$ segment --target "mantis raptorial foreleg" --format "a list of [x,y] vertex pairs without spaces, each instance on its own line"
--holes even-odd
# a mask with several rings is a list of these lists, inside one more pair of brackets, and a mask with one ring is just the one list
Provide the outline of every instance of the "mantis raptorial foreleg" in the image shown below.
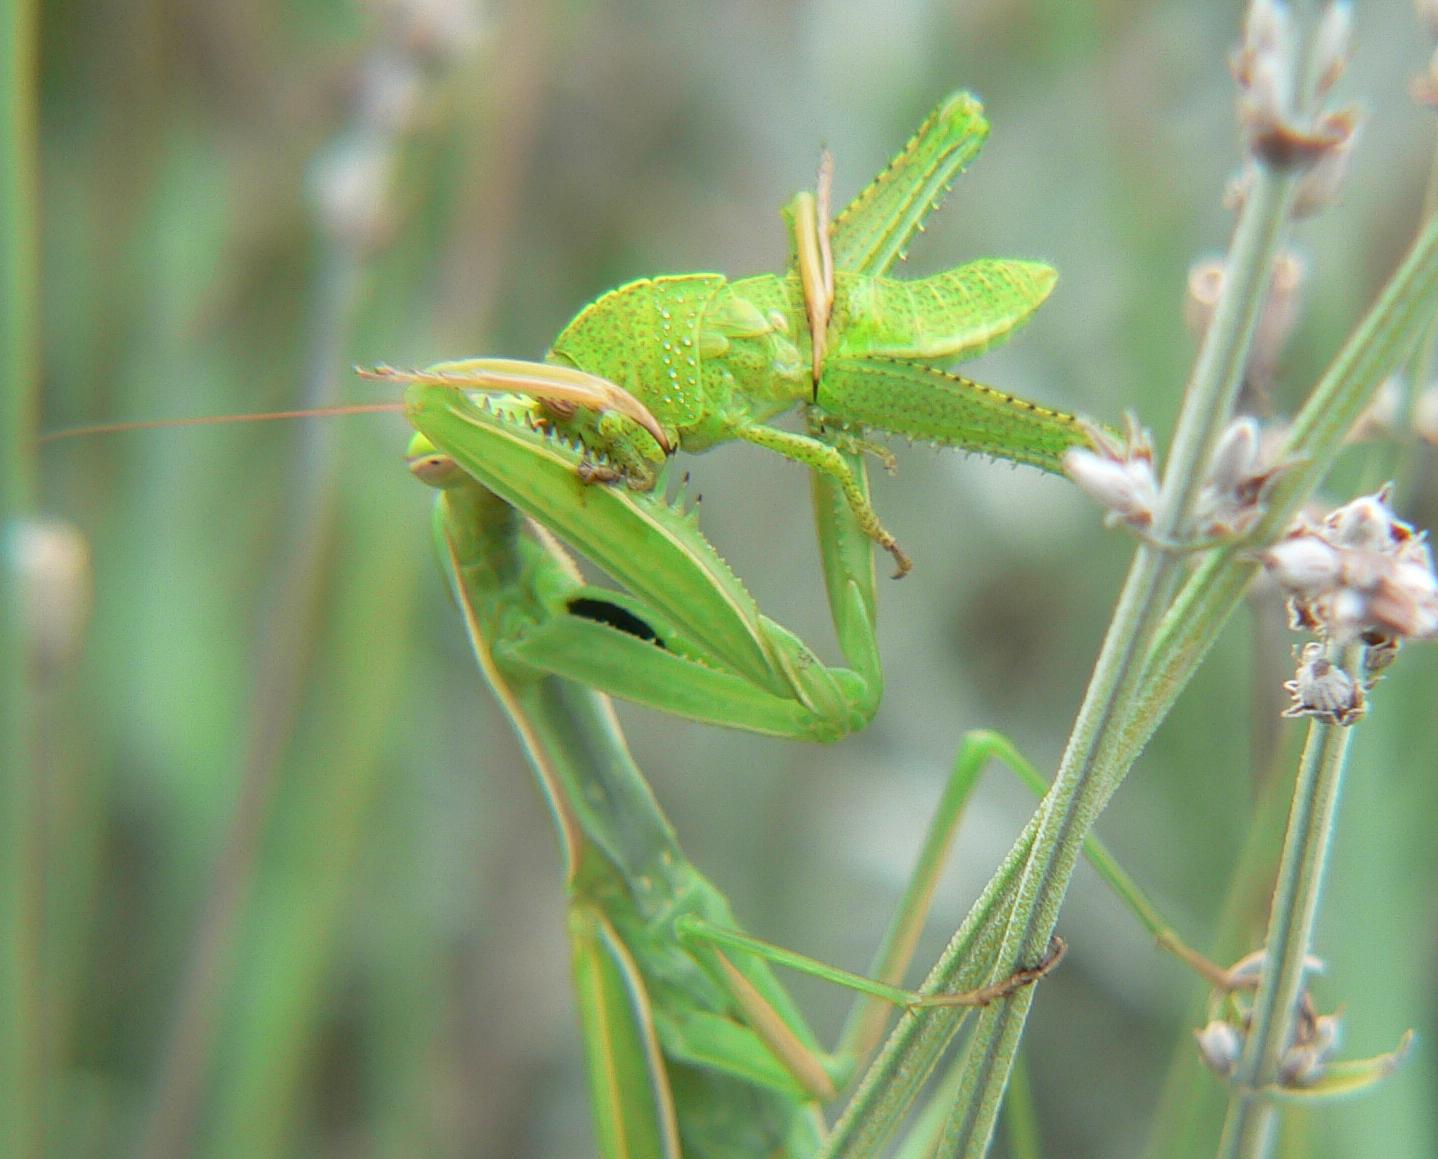
[[[444,387],[411,386],[410,417],[457,467],[536,519],[620,581],[625,592],[594,588],[579,581],[553,581],[545,594],[554,613],[504,642],[517,661],[619,696],[699,720],[795,738],[830,740],[862,725],[874,711],[882,682],[873,631],[872,562],[866,547],[834,558],[831,592],[840,644],[853,668],[825,668],[797,638],[766,617],[699,530],[694,515],[662,495],[583,485],[573,473],[579,454],[553,438],[514,423]],[[840,528],[834,536],[847,539],[863,533]]]

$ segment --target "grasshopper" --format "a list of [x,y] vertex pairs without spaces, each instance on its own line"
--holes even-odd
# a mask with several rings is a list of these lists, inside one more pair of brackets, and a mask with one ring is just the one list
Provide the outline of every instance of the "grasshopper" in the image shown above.
[[[875,640],[876,600],[871,540],[891,551],[901,575],[910,565],[868,501],[865,430],[878,428],[1058,471],[1062,451],[1087,439],[1075,419],[951,374],[937,363],[977,353],[1003,340],[1034,311],[1054,285],[1054,270],[1039,263],[986,259],[912,283],[884,276],[952,180],[977,153],[989,129],[976,99],[961,92],[940,103],[892,163],[830,224],[826,164],[817,194],[799,195],[787,209],[794,240],[791,271],[728,282],[717,273],[646,279],[615,289],[584,310],[558,338],[545,364],[478,358],[441,363],[423,371],[377,370],[372,374],[407,382],[406,413],[422,436],[413,454],[449,462],[540,523],[623,585],[621,594],[575,582],[550,595],[555,613],[502,645],[527,665],[617,696],[710,723],[800,739],[833,740],[865,725],[877,709],[883,681]],[[674,449],[698,450],[737,437],[810,465],[828,601],[847,667],[825,667],[802,641],[766,617],[682,507],[657,486],[660,466]],[[808,434],[783,431],[765,421],[798,404],[807,411]]]
[[[529,419],[578,443],[586,454],[576,473],[586,481],[621,482],[641,492],[655,488],[660,468],[675,451],[697,452],[738,439],[776,452],[833,479],[864,533],[892,554],[900,577],[912,564],[871,505],[861,473],[844,451],[874,449],[854,431],[873,429],[975,451],[1057,472],[1064,451],[1087,440],[1073,418],[950,373],[945,366],[993,349],[1023,325],[1053,289],[1057,272],[1040,262],[987,258],[913,282],[885,276],[952,181],[978,153],[989,129],[978,100],[961,91],[941,102],[889,166],[831,223],[828,210],[832,162],[821,164],[818,194],[800,194],[785,210],[793,243],[789,272],[729,280],[714,272],[646,278],[613,289],[585,308],[560,334],[542,364],[481,357],[441,363],[420,372],[378,368],[378,375],[417,384],[527,396]],[[797,406],[807,411],[809,433],[790,433],[769,421]]]

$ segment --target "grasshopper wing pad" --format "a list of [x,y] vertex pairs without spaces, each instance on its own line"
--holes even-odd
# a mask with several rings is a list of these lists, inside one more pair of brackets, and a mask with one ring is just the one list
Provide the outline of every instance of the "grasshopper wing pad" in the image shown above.
[[980,102],[969,93],[958,92],[945,99],[929,116],[887,168],[833,222],[832,249],[835,269],[874,275],[885,273],[896,259],[904,258],[907,246],[955,179],[980,152],[989,130]]
[[1045,408],[938,369],[904,361],[871,357],[831,359],[826,365],[818,400],[824,410],[844,421],[1038,467],[1059,474],[1064,450],[1089,443],[1073,416]]
[[700,325],[709,302],[725,282],[722,274],[697,274],[639,280],[611,290],[584,309],[563,331],[552,347],[551,356],[621,386],[661,415],[666,426],[682,429],[703,417],[698,344]]

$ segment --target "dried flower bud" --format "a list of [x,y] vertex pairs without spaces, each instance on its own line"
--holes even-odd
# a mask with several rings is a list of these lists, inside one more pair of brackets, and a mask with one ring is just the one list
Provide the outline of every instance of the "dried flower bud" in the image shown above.
[[1302,650],[1298,669],[1294,680],[1285,682],[1284,688],[1291,694],[1293,703],[1281,713],[1285,717],[1312,716],[1325,723],[1348,725],[1360,720],[1366,711],[1363,689],[1353,678],[1327,658],[1324,645],[1311,641]]
[[1370,596],[1367,611],[1367,620],[1393,635],[1414,639],[1438,637],[1438,587],[1431,568],[1412,563],[1401,563],[1379,578]]
[[1142,531],[1151,526],[1158,497],[1158,487],[1153,468],[1152,449],[1146,432],[1140,429],[1135,418],[1130,414],[1126,419],[1127,429],[1125,438],[1120,441],[1101,428],[1090,426],[1085,427],[1095,449],[1073,448],[1064,454],[1063,463],[1066,472],[1077,485],[1107,510],[1107,523],[1122,522]]
[[1250,132],[1269,132],[1285,123],[1292,82],[1291,62],[1288,56],[1270,51],[1250,58],[1248,69],[1248,78],[1240,111],[1241,119]]
[[1077,485],[1118,520],[1140,527],[1150,526],[1157,499],[1157,486],[1150,464],[1142,461],[1130,462],[1114,462],[1086,449],[1076,448],[1065,453],[1063,463],[1065,471]]
[[16,520],[0,529],[0,579],[7,587],[13,582],[34,674],[38,680],[47,680],[73,662],[82,644],[92,604],[92,577],[88,543],[78,529],[56,520]]
[[1351,52],[1352,14],[1351,5],[1344,0],[1332,0],[1323,11],[1313,45],[1313,62],[1316,73],[1316,95],[1320,98],[1324,97],[1346,70]]
[[1402,641],[1398,637],[1369,633],[1365,638],[1364,670],[1365,684],[1371,687],[1380,677],[1382,672],[1396,660],[1401,647]]
[[1254,474],[1257,466],[1260,443],[1259,428],[1255,418],[1244,416],[1231,422],[1221,436],[1212,456],[1207,481],[1209,485],[1230,492],[1239,490]]
[[1346,108],[1323,119],[1322,131],[1331,134],[1330,143],[1319,152],[1311,167],[1299,181],[1290,213],[1294,219],[1303,219],[1314,215],[1335,202],[1349,168],[1353,146],[1360,122],[1356,110]]
[[1194,1032],[1201,1059],[1210,1070],[1222,1077],[1229,1077],[1234,1071],[1243,1052],[1244,1040],[1238,1029],[1226,1021],[1214,1020]]
[[1314,535],[1301,532],[1272,545],[1260,558],[1272,577],[1285,591],[1302,596],[1317,594],[1334,586],[1342,575],[1342,561],[1339,552],[1322,539]]
[[1343,147],[1351,138],[1357,114],[1352,110],[1345,110],[1325,116],[1314,126],[1306,127],[1289,120],[1269,116],[1267,108],[1245,105],[1243,121],[1250,141],[1250,151],[1260,161],[1276,169],[1304,169],[1312,167],[1327,153]]
[[1201,342],[1206,333],[1223,288],[1225,276],[1224,262],[1220,259],[1210,258],[1195,263],[1190,267],[1185,298],[1184,315],[1188,329],[1196,342]]
[[1286,55],[1291,52],[1292,26],[1286,5],[1270,0],[1251,0],[1246,12],[1243,33],[1243,40],[1231,63],[1235,78],[1241,86],[1248,87],[1252,82],[1252,69],[1256,61],[1274,55]]
[[1387,504],[1391,491],[1389,484],[1373,495],[1360,497],[1333,511],[1324,521],[1325,538],[1336,547],[1380,552],[1393,548],[1401,539],[1406,540],[1413,534],[1411,528],[1395,519]]
[[1263,463],[1264,442],[1258,423],[1249,416],[1232,421],[1220,438],[1195,508],[1195,522],[1198,533],[1205,537],[1240,535],[1249,529],[1264,510],[1263,496],[1268,484],[1283,469],[1267,466]]
[[1341,1028],[1339,1019],[1333,1015],[1315,1015],[1305,1027],[1306,1033],[1286,1050],[1280,1065],[1280,1079],[1283,1085],[1298,1087],[1309,1085],[1322,1076],[1327,1062],[1336,1050],[1340,1039]]

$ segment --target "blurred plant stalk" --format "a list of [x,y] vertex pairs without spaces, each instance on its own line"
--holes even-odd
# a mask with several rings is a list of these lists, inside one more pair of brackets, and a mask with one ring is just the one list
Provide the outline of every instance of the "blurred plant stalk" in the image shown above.
[[[261,840],[271,818],[321,622],[332,612],[327,605],[341,486],[337,432],[325,421],[305,423],[291,466],[288,538],[274,556],[271,592],[257,649],[250,715],[238,772],[236,797],[175,1005],[175,1011],[139,1153],[157,1159],[191,1154],[207,1083],[213,1072],[220,1020],[233,977],[239,936],[259,871]],[[473,42],[476,23],[467,3],[416,3],[390,5],[379,16],[382,28],[359,71],[348,123],[312,163],[310,198],[320,249],[300,406],[307,409],[334,404],[347,369],[366,263],[391,237],[399,151],[422,122],[427,97]],[[338,811],[334,822],[350,828],[321,838],[338,848],[352,848],[348,837],[361,822],[357,811]],[[247,1098],[238,1079],[218,1115],[222,1122]],[[282,1114],[274,1113],[272,1123],[253,1127],[260,1137],[275,1139]],[[222,1151],[241,1137],[221,1128]],[[355,758],[373,764],[373,753]]]
[[37,487],[34,441],[38,410],[37,230],[38,214],[36,111],[37,13],[32,2],[15,0],[0,7],[0,1152],[23,1159],[42,1153],[45,1079],[42,917],[37,695],[30,678],[30,652],[18,546],[23,529],[34,517]]

